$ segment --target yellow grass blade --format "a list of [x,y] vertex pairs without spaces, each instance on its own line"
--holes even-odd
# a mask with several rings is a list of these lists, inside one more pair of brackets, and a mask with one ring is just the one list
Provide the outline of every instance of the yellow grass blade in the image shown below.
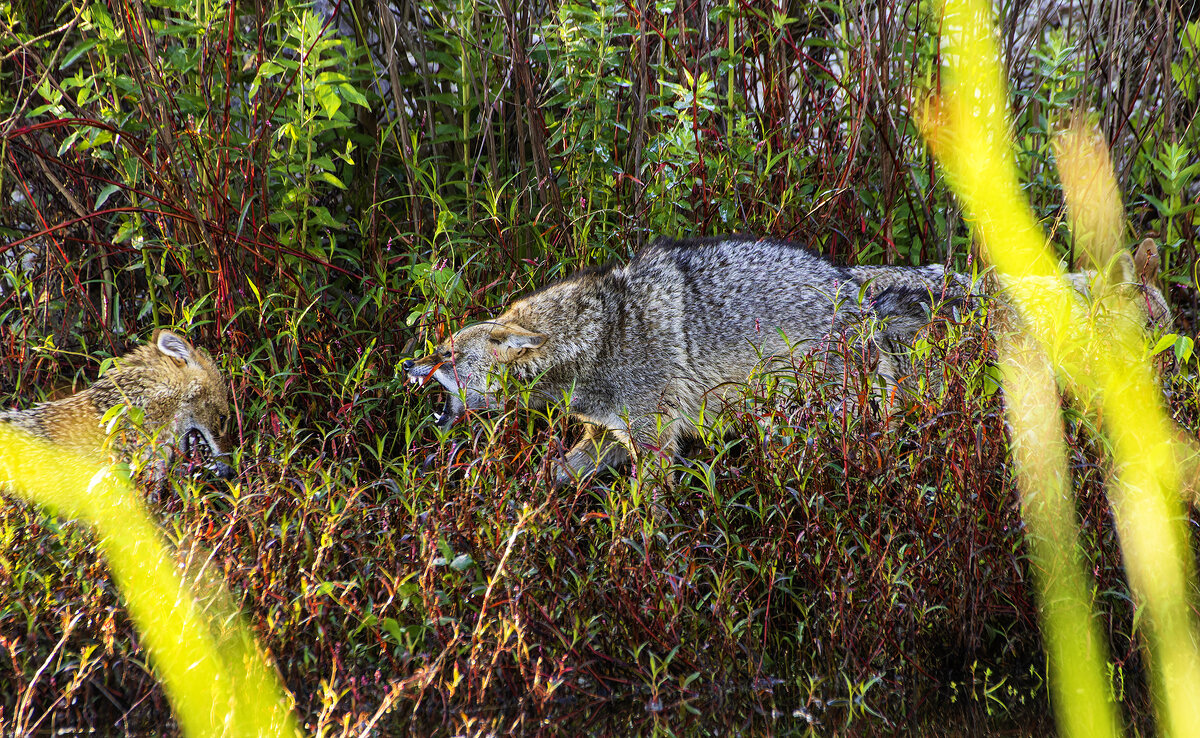
[[236,614],[203,612],[179,576],[177,562],[128,481],[111,468],[56,449],[0,423],[0,489],[46,508],[50,513],[84,522],[92,527],[138,632],[171,702],[185,736],[291,736],[300,735],[277,676]]
[[[1090,582],[1080,563],[1072,509],[1066,506],[1057,401],[1042,361],[1072,380],[1077,396],[1099,398],[1106,433],[1112,438],[1116,475],[1110,490],[1132,588],[1146,612],[1146,639],[1163,730],[1175,736],[1200,735],[1200,659],[1196,653],[1197,627],[1186,604],[1192,572],[1172,448],[1173,433],[1147,362],[1138,324],[1131,316],[1102,323],[1102,334],[1075,301],[1019,188],[1006,113],[1008,105],[999,52],[990,23],[990,4],[974,0],[945,1],[943,54],[948,66],[943,95],[927,102],[922,122],[928,141],[969,215],[975,231],[1034,342],[1016,342],[1006,350],[1006,374],[1012,381],[1008,397],[1032,548],[1039,568],[1043,622],[1051,658],[1053,693],[1061,732],[1075,736],[1115,735],[1117,721],[1104,684],[1104,651],[1090,615]],[[1089,228],[1095,255],[1120,224],[1119,201],[1103,161],[1082,161],[1096,146],[1094,141],[1068,140],[1059,149],[1060,166],[1077,227]],[[1104,213],[1085,208],[1079,200],[1093,190]]]

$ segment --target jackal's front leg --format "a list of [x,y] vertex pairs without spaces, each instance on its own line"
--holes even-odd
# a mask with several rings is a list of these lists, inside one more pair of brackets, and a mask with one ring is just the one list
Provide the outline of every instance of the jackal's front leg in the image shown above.
[[567,485],[577,479],[582,479],[611,467],[618,468],[627,463],[630,457],[630,452],[626,435],[593,423],[585,423],[584,436],[570,450],[563,459],[555,464],[554,481],[555,488]]

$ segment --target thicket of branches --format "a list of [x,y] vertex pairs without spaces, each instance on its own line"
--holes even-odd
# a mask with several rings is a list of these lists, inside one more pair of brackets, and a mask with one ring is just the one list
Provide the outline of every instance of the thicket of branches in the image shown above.
[[[314,369],[310,348],[334,340],[402,349],[432,329],[582,264],[624,257],[654,236],[756,231],[799,238],[839,261],[914,263],[968,258],[970,237],[916,132],[911,111],[939,81],[936,4],[597,3],[596,5],[497,2],[262,4],[249,8],[203,3],[6,3],[0,113],[3,340],[15,369],[62,368],[31,361],[30,348],[49,344],[92,352],[112,351],[153,324],[174,323],[243,356],[269,350],[300,372]],[[1052,166],[1051,133],[1067,114],[1078,109],[1097,117],[1113,151],[1134,236],[1155,235],[1166,243],[1164,267],[1173,281],[1191,284],[1195,228],[1190,187],[1194,180],[1197,31],[1178,4],[1046,2],[1003,8],[1000,20],[1014,91],[1013,117],[1030,194],[1067,257],[1070,253]],[[1175,300],[1190,309],[1194,299],[1179,291]]]

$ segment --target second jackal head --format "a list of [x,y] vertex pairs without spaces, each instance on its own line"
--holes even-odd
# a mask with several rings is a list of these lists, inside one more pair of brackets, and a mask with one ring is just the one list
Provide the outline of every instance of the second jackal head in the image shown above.
[[416,361],[408,360],[402,366],[413,384],[423,384],[432,379],[445,389],[447,397],[443,409],[435,415],[434,422],[438,427],[447,428],[469,410],[486,408],[498,389],[498,375],[507,368],[514,369],[519,376],[536,370],[536,358],[547,339],[546,335],[532,331],[503,318],[467,326],[441,343],[433,353]]
[[[225,382],[213,358],[178,335],[166,330],[156,332],[153,341],[123,356],[89,388],[67,398],[34,406],[29,410],[0,413],[0,420],[60,447],[99,460],[115,455],[127,459],[137,455],[149,439],[167,449],[168,455],[176,448],[187,454],[197,449],[215,474],[223,478],[233,477],[233,470],[220,460],[224,455],[218,438],[225,433],[229,412],[229,399]],[[107,429],[110,411],[121,406],[138,411],[127,418],[140,417],[140,424],[121,419]]]

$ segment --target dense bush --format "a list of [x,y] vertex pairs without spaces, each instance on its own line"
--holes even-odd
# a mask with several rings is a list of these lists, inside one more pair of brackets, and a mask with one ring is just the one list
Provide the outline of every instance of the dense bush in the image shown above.
[[[891,429],[871,415],[831,417],[801,371],[752,387],[728,437],[708,439],[673,468],[552,494],[545,460],[573,432],[562,420],[511,412],[457,428],[443,441],[425,421],[429,398],[406,394],[396,365],[448,331],[563,273],[630,254],[655,237],[746,231],[796,237],[840,263],[971,263],[970,232],[918,136],[911,109],[939,81],[938,16],[926,4],[594,3],[450,2],[379,4],[48,3],[0,1],[0,392],[19,407],[94,378],[99,361],[171,324],[223,356],[236,395],[240,480],[228,490],[182,480],[156,500],[166,528],[186,552],[212,559],[229,580],[312,725],[361,727],[388,704],[384,719],[515,720],[619,697],[636,703],[632,725],[659,718],[643,706],[768,705],[797,720],[824,700],[847,700],[848,712],[913,704],[940,690],[1009,703],[1036,693],[1041,664],[1000,405],[987,379],[987,331],[933,339],[953,371],[940,394]],[[1078,6],[1045,0],[1000,17],[1014,94],[1013,123],[1029,197],[1067,261],[1074,257],[1053,167],[1054,127],[1077,109],[1096,118],[1110,143],[1134,238],[1159,238],[1166,285],[1182,331],[1194,330],[1199,25],[1176,3]],[[8,502],[0,513],[0,723],[156,725],[167,713],[85,532]],[[1137,667],[1135,622],[1102,492],[1105,455],[1084,417],[1070,417],[1079,502],[1120,667]],[[1195,392],[1184,376],[1171,389],[1174,411],[1194,428]],[[1137,680],[1134,668],[1113,671],[1116,697]]]

